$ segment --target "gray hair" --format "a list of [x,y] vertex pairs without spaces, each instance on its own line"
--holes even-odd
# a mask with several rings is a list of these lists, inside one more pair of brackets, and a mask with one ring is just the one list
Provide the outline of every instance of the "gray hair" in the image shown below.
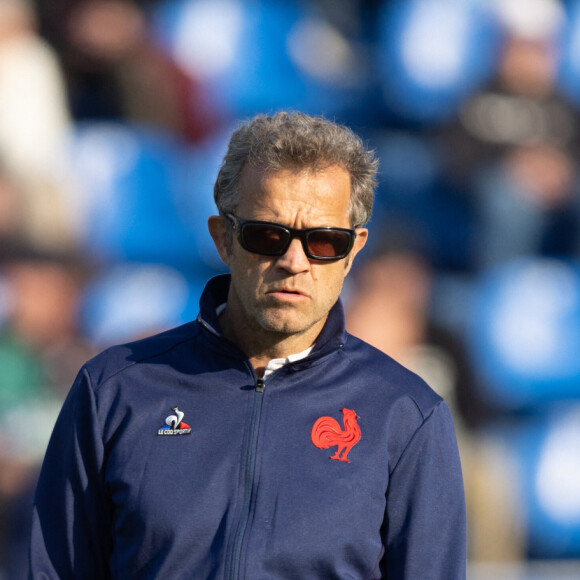
[[353,227],[361,226],[369,221],[372,212],[378,164],[373,151],[366,149],[361,139],[349,128],[319,117],[314,117],[298,112],[280,112],[271,116],[259,115],[237,128],[231,138],[214,186],[214,197],[218,210],[223,214],[236,212],[240,194],[238,186],[244,168],[247,164],[268,174],[287,169],[305,169],[318,170],[335,165],[342,166],[349,173],[351,180],[351,195],[349,207],[349,217]]

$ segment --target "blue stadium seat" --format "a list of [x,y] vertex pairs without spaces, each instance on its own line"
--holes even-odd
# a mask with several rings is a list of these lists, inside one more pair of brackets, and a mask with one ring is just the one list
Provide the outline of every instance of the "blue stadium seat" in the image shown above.
[[560,57],[558,75],[558,83],[564,94],[573,102],[577,105],[580,104],[580,2],[577,0],[568,0],[562,4],[566,12],[566,16],[559,44],[559,51]]
[[577,263],[545,258],[524,258],[499,265],[482,274],[475,286],[467,342],[473,363],[481,378],[482,393],[498,408],[506,410],[535,410],[566,399],[580,399],[580,284],[580,268]]
[[179,325],[196,318],[199,299],[206,280],[205,276],[192,273],[185,274],[167,265],[135,263],[123,263],[107,267],[91,281],[84,294],[80,318],[83,334],[95,345],[101,349],[111,345],[128,341]]
[[151,129],[110,122],[79,124],[72,139],[71,150],[72,164],[76,171],[81,238],[85,251],[97,261],[132,261],[165,263],[180,267],[203,267],[208,263],[217,263],[215,250],[207,244],[203,247],[203,257],[197,247],[198,235],[204,236],[199,231],[199,223],[192,223],[191,216],[206,213],[197,220],[202,223],[210,213],[205,198],[212,199],[211,189],[200,194],[199,209],[194,211],[196,199],[188,200],[189,213],[182,210],[184,191],[193,197],[197,194],[193,183],[187,182],[187,166],[196,153],[170,136]]
[[230,118],[249,116],[257,113],[291,108],[314,114],[336,114],[364,89],[366,80],[360,75],[365,67],[359,66],[351,43],[317,11],[315,3],[306,3],[293,0],[167,0],[156,7],[152,15],[153,31],[161,47],[211,93],[213,105]]
[[542,414],[505,433],[505,443],[512,452],[515,462],[517,477],[515,490],[518,495],[527,546],[527,555],[532,558],[553,559],[580,558],[580,401],[564,403],[546,414]]
[[473,2],[462,0],[395,0],[383,3],[378,21],[377,63],[386,103],[396,113],[403,118],[423,122],[439,121],[455,113],[462,100],[491,76],[495,64],[499,37],[496,23],[483,2]]

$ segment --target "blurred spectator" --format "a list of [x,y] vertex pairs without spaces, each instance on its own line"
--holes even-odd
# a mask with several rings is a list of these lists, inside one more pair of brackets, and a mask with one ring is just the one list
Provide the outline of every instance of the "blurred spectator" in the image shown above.
[[25,228],[24,224],[25,216],[25,204],[22,193],[14,181],[4,172],[0,168],[0,245],[4,245],[11,240],[23,235]]
[[[77,328],[77,315],[82,279],[81,270],[70,257],[35,251],[21,247],[10,250],[4,244],[1,259],[3,325],[0,329],[0,569],[11,570],[11,565],[22,568],[22,542],[26,542],[27,526],[19,525],[21,521],[28,522],[31,489],[35,485],[36,471],[41,460],[57,413],[80,365],[93,353],[79,334]],[[9,578],[23,578],[21,568],[16,577],[9,574]],[[22,532],[16,542],[16,529]],[[18,513],[17,506],[24,510]]]
[[434,272],[429,262],[408,242],[389,242],[378,246],[373,255],[366,257],[354,274],[345,297],[347,324],[348,331],[386,353],[424,378],[448,403],[454,412],[460,432],[470,429],[476,429],[489,419],[489,411],[473,390],[472,372],[463,348],[460,338],[435,323],[430,316],[431,296]]
[[76,120],[98,119],[130,121],[153,126],[173,133],[189,141],[200,141],[215,128],[218,118],[211,104],[204,94],[203,87],[158,48],[152,38],[148,28],[147,15],[140,2],[129,0],[86,0],[71,2],[65,0],[42,6],[44,33],[55,43],[66,73],[72,113]]
[[489,84],[466,100],[458,110],[455,124],[444,126],[440,134],[445,152],[445,170],[459,179],[466,180],[476,202],[477,229],[474,267],[480,268],[508,259],[532,254],[563,255],[574,250],[579,217],[576,199],[577,179],[574,154],[580,143],[580,137],[577,112],[563,95],[558,84],[559,46],[564,14],[561,6],[557,1],[541,0],[527,3],[512,0],[497,4],[498,18],[503,28],[503,40],[494,77]]
[[34,12],[26,0],[0,0],[0,168],[13,183],[22,198],[22,234],[34,243],[51,247],[61,247],[70,243],[72,236],[72,217],[68,214],[67,189],[64,161],[64,149],[69,128],[69,118],[60,65],[52,49],[36,34]]
[[78,360],[84,360],[92,353],[79,334],[78,322],[80,303],[86,278],[89,273],[86,265],[82,265],[74,254],[47,252],[24,246],[8,247],[4,246],[2,254],[2,271],[6,288],[7,314],[2,330],[5,338],[19,344],[25,349],[39,357],[46,372],[46,384],[60,397],[65,395],[78,368]]

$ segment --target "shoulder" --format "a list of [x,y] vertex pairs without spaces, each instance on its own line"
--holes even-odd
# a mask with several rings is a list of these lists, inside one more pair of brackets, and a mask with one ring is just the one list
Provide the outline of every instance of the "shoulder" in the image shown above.
[[355,336],[348,334],[344,351],[351,364],[355,366],[364,377],[366,381],[372,381],[375,386],[380,387],[372,390],[376,393],[380,393],[381,398],[386,397],[393,403],[397,402],[401,405],[408,406],[418,411],[422,419],[426,419],[443,400],[421,377],[398,362],[388,355]]
[[136,365],[162,357],[169,356],[177,349],[184,347],[196,339],[197,331],[197,323],[191,322],[157,334],[135,341],[110,347],[86,362],[83,368],[95,388],[110,379]]

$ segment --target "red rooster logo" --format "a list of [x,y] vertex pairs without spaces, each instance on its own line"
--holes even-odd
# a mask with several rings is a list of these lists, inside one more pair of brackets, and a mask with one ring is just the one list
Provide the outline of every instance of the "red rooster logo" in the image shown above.
[[320,449],[327,449],[333,446],[338,446],[336,453],[330,458],[337,460],[348,462],[347,456],[351,449],[361,439],[361,431],[357,421],[358,417],[354,410],[342,408],[344,429],[341,429],[340,425],[334,418],[327,416],[323,416],[316,420],[312,428],[311,437],[313,444]]

